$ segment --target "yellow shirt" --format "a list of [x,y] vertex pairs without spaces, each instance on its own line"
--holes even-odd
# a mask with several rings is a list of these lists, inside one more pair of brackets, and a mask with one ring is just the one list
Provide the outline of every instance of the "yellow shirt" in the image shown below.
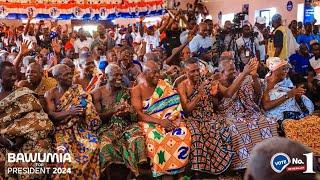
[[[287,34],[286,30],[284,26],[280,26],[275,30],[273,32],[273,36],[274,36],[276,31],[278,30],[282,32],[283,36],[283,44],[281,52],[279,56],[279,58],[287,60],[288,58],[288,47],[287,40],[288,42]],[[271,38],[269,41],[268,46],[268,56],[270,57],[274,57],[275,53],[275,49],[273,40],[275,39]]]

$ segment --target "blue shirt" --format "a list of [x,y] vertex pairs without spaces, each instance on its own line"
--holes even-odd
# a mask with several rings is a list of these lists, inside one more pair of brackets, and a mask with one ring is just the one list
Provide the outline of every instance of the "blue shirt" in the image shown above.
[[314,34],[309,35],[302,34],[298,36],[297,39],[297,43],[300,44],[305,43],[307,46],[310,52],[311,48],[310,42],[317,39],[315,35],[312,35]]
[[315,38],[319,44],[320,42],[320,33],[319,33],[315,35]]
[[310,57],[309,55],[306,57],[303,56],[298,53],[295,53],[289,57],[289,61],[292,66],[293,66],[295,73],[301,74],[301,75],[305,76],[310,69],[311,67],[309,61]]

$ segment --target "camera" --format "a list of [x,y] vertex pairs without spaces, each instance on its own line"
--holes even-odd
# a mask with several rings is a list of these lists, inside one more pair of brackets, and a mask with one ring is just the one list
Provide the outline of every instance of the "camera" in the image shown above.
[[240,34],[242,29],[242,23],[245,19],[245,18],[248,14],[245,12],[242,12],[235,14],[233,21],[232,32],[235,34]]
[[241,22],[245,20],[245,17],[247,14],[243,12],[242,12],[235,14],[233,21],[235,24],[241,24]]
[[250,33],[250,37],[255,38],[257,38],[259,34],[258,32],[251,31]]

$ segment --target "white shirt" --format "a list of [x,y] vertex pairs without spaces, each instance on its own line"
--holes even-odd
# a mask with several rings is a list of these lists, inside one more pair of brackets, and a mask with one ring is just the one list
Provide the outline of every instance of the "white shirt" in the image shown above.
[[117,45],[121,44],[121,40],[125,39],[126,34],[122,34],[122,36],[119,32],[116,39],[116,45]]
[[148,35],[145,33],[143,38],[146,43],[146,53],[149,53],[153,51],[151,50],[159,46],[160,44],[160,33],[159,29],[155,31],[153,37],[152,35]]
[[91,45],[93,41],[93,39],[91,38],[87,38],[87,40],[81,41],[80,41],[79,37],[74,43],[74,45],[75,53],[79,53],[82,48],[87,47],[90,49]]
[[212,37],[206,36],[205,38],[202,36],[198,34],[190,41],[189,46],[191,53],[197,53],[199,50],[202,51],[202,49],[207,49],[212,48],[214,41]]
[[141,37],[140,33],[138,32],[132,32],[131,35],[133,39],[133,43],[134,42],[140,43],[142,38]]
[[180,40],[181,44],[183,44],[187,42],[189,30],[187,30],[183,31],[180,35]]
[[309,61],[312,68],[316,71],[316,75],[315,79],[316,79],[320,80],[320,59],[319,57],[316,61],[315,56],[313,56]]
[[[259,46],[259,42],[258,45],[258,49],[260,53],[260,60],[264,61],[266,57],[265,45],[264,44],[260,45]],[[255,30],[253,31],[258,33],[258,38],[257,36],[258,42],[265,41],[264,40],[264,39],[263,35],[255,25],[254,29]]]
[[32,45],[33,43],[37,43],[36,37],[34,36],[26,35],[22,34],[23,41],[31,41],[32,43],[31,42],[28,48],[31,49],[32,49]]

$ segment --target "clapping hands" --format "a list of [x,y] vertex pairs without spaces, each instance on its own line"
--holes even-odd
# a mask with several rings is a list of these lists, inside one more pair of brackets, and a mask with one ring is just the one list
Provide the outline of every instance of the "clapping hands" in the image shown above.
[[125,103],[117,104],[114,109],[115,113],[115,115],[120,116],[124,116],[130,113],[130,105],[128,103],[124,102]]
[[254,66],[253,71],[250,72],[250,75],[254,76],[258,74],[257,73],[259,65],[259,60],[258,62],[257,58],[254,58],[250,60],[253,65]]
[[70,109],[70,115],[73,116],[83,116],[85,113],[85,109],[83,107],[79,106],[72,106]]
[[246,64],[244,68],[243,73],[245,73],[245,75],[253,75],[253,76],[257,74],[258,67],[259,65],[259,61],[258,63],[257,58],[253,58],[247,63],[249,64]]

